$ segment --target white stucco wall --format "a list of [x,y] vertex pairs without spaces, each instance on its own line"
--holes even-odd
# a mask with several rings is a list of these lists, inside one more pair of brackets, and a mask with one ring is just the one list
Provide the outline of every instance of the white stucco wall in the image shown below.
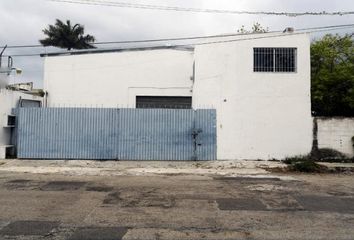
[[354,157],[354,149],[352,139],[354,135],[354,118],[317,118],[318,130],[317,136],[318,142],[318,148],[328,148],[336,150],[350,157]]
[[136,99],[136,95],[181,96],[192,96],[193,56],[193,52],[188,50],[166,49],[160,49],[156,50],[133,51],[65,56],[47,57],[45,61],[44,88],[49,93],[48,98],[48,106],[71,106],[94,107],[135,107]]
[[24,99],[37,100],[42,100],[42,98],[40,97],[30,95],[15,91],[11,91],[4,89],[0,89],[0,146],[7,145],[11,144],[10,143],[10,139],[11,129],[9,128],[4,128],[2,127],[6,125],[7,116],[11,114],[12,110],[12,108],[16,108],[18,106],[19,100],[20,98]]
[[[282,34],[277,38],[270,34],[271,38],[263,38],[255,40],[248,40],[197,46],[195,50],[196,78],[194,87],[193,104],[200,105],[214,106],[217,110],[217,135],[218,159],[270,159],[275,158],[279,159],[290,156],[310,153],[312,140],[312,127],[310,89],[310,40],[308,34],[292,35]],[[253,73],[253,47],[297,47],[297,73]]]

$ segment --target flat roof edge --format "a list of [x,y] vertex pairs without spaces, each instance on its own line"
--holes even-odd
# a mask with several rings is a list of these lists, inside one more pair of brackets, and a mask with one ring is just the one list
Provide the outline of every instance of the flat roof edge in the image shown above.
[[69,52],[62,52],[44,53],[40,54],[41,57],[45,57],[64,56],[80,55],[91,54],[109,53],[122,52],[139,51],[160,50],[168,49],[172,50],[189,51],[194,51],[194,47],[171,46],[157,46],[155,47],[146,47],[126,48],[105,49],[95,49],[81,50]]

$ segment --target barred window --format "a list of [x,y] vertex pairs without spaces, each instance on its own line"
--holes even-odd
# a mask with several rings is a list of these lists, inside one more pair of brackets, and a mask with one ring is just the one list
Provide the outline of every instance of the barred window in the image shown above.
[[297,50],[296,48],[254,48],[254,72],[296,72]]

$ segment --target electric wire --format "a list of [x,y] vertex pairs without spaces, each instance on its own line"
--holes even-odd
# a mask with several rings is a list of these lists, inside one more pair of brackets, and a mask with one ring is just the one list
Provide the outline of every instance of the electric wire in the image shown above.
[[[135,40],[113,41],[96,42],[92,45],[97,45],[118,44],[141,43],[171,41],[196,40],[201,39],[215,38],[226,37],[238,36],[247,35],[255,35],[259,33],[250,33],[246,34],[238,33],[234,33],[232,34],[213,35],[199,36],[183,37],[167,38],[151,39]],[[354,27],[354,24],[344,24],[342,25],[335,25],[327,26],[315,27],[296,29],[296,31],[321,30],[326,30],[326,29],[330,30],[335,29],[350,28]],[[43,48],[44,46],[39,44],[37,45],[31,44],[33,45],[8,45],[7,47],[8,49],[17,48],[36,48],[38,47]],[[278,33],[283,32],[278,30],[276,31],[271,31],[266,33]],[[0,48],[4,48],[5,46],[0,47]]]
[[[292,33],[286,34],[282,34],[270,36],[263,36],[244,38],[238,39],[220,40],[203,42],[193,43],[174,44],[170,47],[183,47],[203,45],[211,44],[232,42],[245,41],[260,39],[269,38],[273,38],[292,35],[297,35],[307,33],[323,32],[337,30],[354,28],[354,24],[347,24],[345,25],[341,25],[329,26],[306,28],[298,29],[299,32]],[[260,34],[258,33],[253,33],[251,34],[234,34],[218,35],[204,36],[194,37],[174,38],[156,39],[146,40],[128,41],[106,42],[102,42],[99,44],[105,44],[128,43],[140,43],[168,41],[187,40],[201,39],[216,38],[224,38],[243,35],[244,36],[255,36]],[[9,55],[12,57],[23,57],[44,56],[56,53],[64,54],[66,53],[70,54],[71,53],[79,53],[83,51],[88,51],[86,50],[71,51],[55,52],[33,54],[19,54]],[[141,49],[141,47],[131,47],[128,49]],[[282,33],[282,31],[274,31],[273,33]],[[16,46],[10,46],[7,48],[15,48]],[[28,46],[34,46],[32,45],[23,45],[21,47]],[[21,46],[17,46],[19,49]],[[96,50],[92,50],[93,53]],[[9,56],[8,54],[3,56]],[[110,50],[115,50],[114,48]]]
[[233,14],[258,15],[266,15],[285,16],[289,17],[312,16],[337,16],[354,15],[354,11],[345,11],[329,12],[325,11],[311,12],[285,12],[251,11],[243,11],[215,9],[192,8],[188,7],[183,7],[160,5],[143,4],[135,3],[122,2],[99,0],[47,0],[47,1],[63,3],[77,4],[88,5],[103,6],[125,8],[145,9],[154,10],[174,11],[183,12],[208,13],[229,14]]

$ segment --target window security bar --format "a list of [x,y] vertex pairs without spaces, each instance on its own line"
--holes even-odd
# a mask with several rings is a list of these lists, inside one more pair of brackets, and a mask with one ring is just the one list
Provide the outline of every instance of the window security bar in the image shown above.
[[254,72],[297,72],[297,48],[254,48]]

